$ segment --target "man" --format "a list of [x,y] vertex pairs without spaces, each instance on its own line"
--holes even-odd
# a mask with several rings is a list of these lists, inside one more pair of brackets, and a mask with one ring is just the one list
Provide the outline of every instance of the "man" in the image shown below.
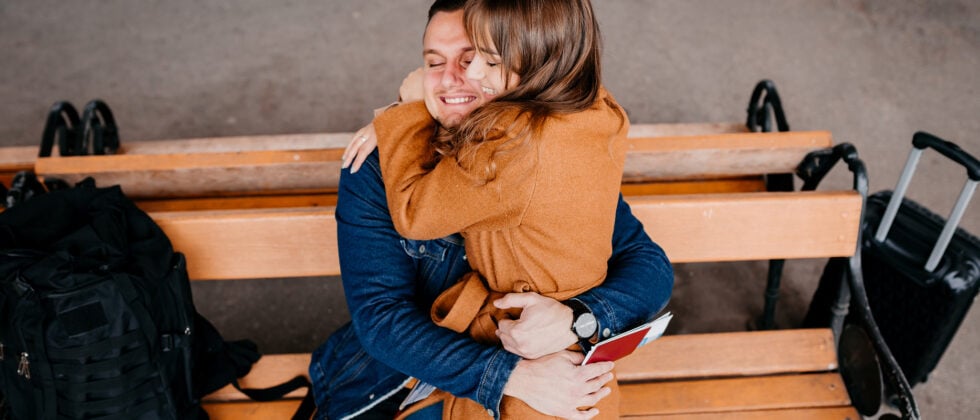
[[[577,341],[595,341],[647,321],[666,304],[673,282],[671,267],[662,250],[649,239],[622,199],[618,209],[608,276],[604,284],[568,302],[558,302],[533,293],[511,294],[498,301],[496,306],[523,308],[520,320],[501,322],[498,331],[504,348],[479,344],[468,337],[434,325],[428,315],[432,300],[470,270],[459,235],[431,241],[417,241],[400,238],[391,223],[376,153],[370,155],[358,173],[342,172],[336,215],[343,283],[353,322],[339,330],[314,353],[310,370],[320,414],[331,418],[362,417],[374,414],[389,418],[401,402],[409,376],[459,396],[473,399],[487,408],[490,417],[498,417],[499,400],[506,394],[520,399],[542,412],[569,418],[591,418],[595,413],[576,409],[604,396],[602,385],[610,379],[611,362],[579,367],[583,355],[562,350]],[[425,65],[421,75],[425,79],[423,97],[437,121],[448,127],[455,126],[483,101],[482,92],[465,78],[464,72],[473,51],[462,24],[462,1],[437,0],[431,10],[423,41]]]

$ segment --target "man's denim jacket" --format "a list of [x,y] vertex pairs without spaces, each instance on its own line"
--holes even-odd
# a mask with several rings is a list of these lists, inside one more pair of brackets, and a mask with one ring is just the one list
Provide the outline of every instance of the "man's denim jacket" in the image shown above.
[[[352,321],[334,333],[313,355],[310,371],[320,418],[339,419],[356,415],[372,407],[401,389],[409,377],[414,377],[455,395],[476,400],[496,416],[504,387],[519,357],[500,348],[479,344],[466,336],[435,325],[429,315],[429,308],[436,297],[470,269],[466,260],[462,236],[456,235],[440,239],[421,241],[401,238],[395,230],[389,214],[376,150],[357,173],[342,171],[336,214],[342,280]],[[595,313],[600,325],[600,337],[605,338],[650,319],[667,304],[673,285],[673,270],[662,249],[652,242],[621,196],[618,206],[608,276],[603,284],[577,297]]]

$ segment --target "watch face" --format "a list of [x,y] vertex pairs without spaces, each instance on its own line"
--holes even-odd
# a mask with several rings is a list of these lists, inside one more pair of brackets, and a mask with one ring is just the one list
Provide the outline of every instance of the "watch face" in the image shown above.
[[581,338],[589,338],[594,335],[598,327],[596,319],[594,315],[590,313],[582,313],[576,319],[574,325],[575,333]]

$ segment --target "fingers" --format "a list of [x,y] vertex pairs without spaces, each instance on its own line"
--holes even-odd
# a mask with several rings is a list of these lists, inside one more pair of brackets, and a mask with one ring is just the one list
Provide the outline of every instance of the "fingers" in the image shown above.
[[353,138],[346,148],[342,158],[342,168],[351,168],[351,173],[356,173],[377,145],[377,139],[372,125],[370,124],[356,132]]
[[358,151],[350,169],[352,173],[356,173],[370,154],[372,149],[365,150],[363,148]]
[[586,382],[586,387],[590,394],[595,393],[599,391],[609,382],[615,377],[612,373],[608,373],[592,379]]
[[603,387],[594,393],[588,395],[581,400],[580,404],[584,407],[592,407],[598,404],[600,401],[611,393],[611,388],[607,387]]
[[595,391],[581,398],[576,405],[579,407],[592,407],[586,410],[575,410],[575,412],[566,418],[573,419],[589,419],[593,418],[599,414],[599,410],[595,407],[601,400],[610,395],[612,391],[610,387],[601,387]]
[[528,292],[526,293],[508,293],[501,298],[494,301],[494,306],[500,309],[519,308],[525,308],[535,303],[540,295],[532,292]]
[[352,164],[357,156],[360,149],[367,137],[364,129],[362,129],[357,131],[352,139],[345,149],[342,158],[343,163],[341,168],[347,168]]
[[493,302],[494,306],[500,309],[519,308],[524,308],[526,305],[526,303],[522,304],[524,300],[521,293],[508,293],[501,298],[496,300]]
[[359,142],[360,134],[357,132],[351,142],[347,145],[342,156],[342,168],[345,169],[351,164],[354,158],[354,154],[353,152],[357,147]]
[[[591,363],[581,367],[580,373],[582,377],[589,380],[597,378],[607,373],[610,373],[614,369],[615,365],[613,362],[599,362],[595,363]],[[575,353],[580,355],[582,353]],[[584,354],[582,358],[584,361]]]
[[593,407],[587,410],[576,410],[572,413],[563,417],[570,420],[586,420],[591,419],[595,417],[599,414],[599,410]]

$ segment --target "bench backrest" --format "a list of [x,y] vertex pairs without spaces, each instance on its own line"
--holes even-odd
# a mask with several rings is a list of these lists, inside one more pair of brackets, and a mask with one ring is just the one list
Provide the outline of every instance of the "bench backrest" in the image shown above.
[[[850,255],[854,253],[862,200],[856,192],[785,192],[626,197],[635,215],[642,221],[647,231],[664,249],[672,262],[760,260],[776,258],[819,258]],[[176,249],[187,254],[191,278],[200,280],[318,276],[340,274],[337,252],[336,226],[332,208],[303,208],[169,212],[155,212],[150,214],[170,237]]]
[[[339,159],[350,133],[178,140],[129,143],[119,155],[41,158],[35,163],[38,174],[74,182],[93,175],[99,185],[121,184],[129,196],[152,198],[140,201],[169,235],[177,249],[187,254],[192,278],[197,280],[295,277],[340,275],[333,207],[339,174]],[[660,124],[632,126],[623,187],[633,211],[674,262],[728,261],[847,256],[854,252],[861,208],[860,195],[850,191],[824,192],[762,192],[717,194],[649,195],[650,182],[692,182],[707,179],[729,182],[770,173],[791,173],[807,153],[832,146],[831,134],[825,131],[768,133],[749,133],[738,124]]]
[[[89,176],[94,177],[99,185],[123,185],[128,195],[135,198],[211,197],[225,195],[254,195],[269,191],[292,194],[336,192],[340,169],[340,158],[351,133],[269,136],[161,141],[129,144],[118,155],[39,158],[34,169],[42,177],[62,179],[71,184]],[[630,148],[624,168],[624,184],[647,182],[731,178],[762,174],[792,172],[798,162],[811,151],[832,146],[831,134],[825,131],[778,133],[698,133],[733,128],[728,126],[702,125],[685,126],[639,125],[631,129]]]

